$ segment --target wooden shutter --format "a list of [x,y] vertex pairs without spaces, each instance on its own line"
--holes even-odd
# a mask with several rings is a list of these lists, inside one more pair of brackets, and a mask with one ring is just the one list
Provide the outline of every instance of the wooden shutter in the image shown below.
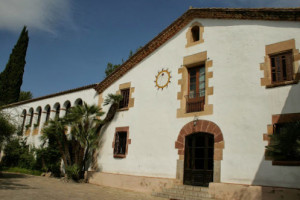
[[287,80],[293,80],[293,62],[292,53],[290,52],[291,53],[287,53],[286,56],[286,68],[287,76]]

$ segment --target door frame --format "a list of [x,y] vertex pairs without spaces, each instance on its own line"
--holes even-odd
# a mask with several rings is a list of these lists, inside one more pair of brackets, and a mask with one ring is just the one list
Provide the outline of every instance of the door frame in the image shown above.
[[203,132],[211,134],[215,135],[214,136],[214,165],[213,172],[214,170],[213,178],[213,182],[217,182],[215,183],[221,182],[221,162],[223,158],[224,141],[222,132],[218,125],[213,122],[206,120],[196,120],[198,121],[193,121],[189,122],[183,126],[179,133],[176,141],[175,142],[175,147],[178,151],[178,155],[179,157],[177,161],[176,172],[176,178],[179,182],[183,183],[184,169],[184,164],[185,142],[185,137],[196,132]]

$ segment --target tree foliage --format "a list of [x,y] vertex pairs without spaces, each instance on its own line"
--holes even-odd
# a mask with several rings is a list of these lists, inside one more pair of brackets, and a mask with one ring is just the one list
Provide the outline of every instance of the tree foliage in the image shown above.
[[0,105],[11,104],[9,103],[17,102],[19,99],[21,85],[22,85],[24,69],[26,63],[25,59],[29,40],[28,33],[28,32],[25,25],[22,31],[19,38],[10,55],[9,60],[4,70],[0,75]]
[[[120,64],[113,64],[109,62],[108,61],[107,66],[105,70],[106,77],[108,76],[118,68],[122,65]],[[129,59],[137,52],[143,47],[141,45],[139,48],[138,47],[134,53],[132,50],[130,50],[128,58]],[[122,58],[122,63],[123,65],[124,61]]]
[[267,156],[269,156],[278,161],[293,160],[300,161],[300,121],[295,121],[297,122],[283,124],[285,125],[284,126],[280,128],[280,133],[275,132],[273,135],[270,135],[270,143],[267,147],[266,145],[267,152]]
[[3,166],[8,167],[19,167],[29,169],[34,169],[35,167],[35,160],[34,155],[32,151],[30,151],[29,146],[27,142],[25,137],[24,139],[16,137],[7,143],[4,149],[4,156],[1,162]]
[[115,70],[122,65],[118,64],[116,64],[116,65],[109,62],[107,65],[107,68],[106,66],[105,72],[106,76],[108,76]]
[[10,137],[14,134],[17,129],[17,128],[10,120],[9,115],[6,114],[0,110],[0,149],[1,151],[2,144],[5,142],[9,141]]
[[33,98],[33,94],[29,91],[21,91],[19,95],[19,97],[18,101],[22,101],[29,100]]

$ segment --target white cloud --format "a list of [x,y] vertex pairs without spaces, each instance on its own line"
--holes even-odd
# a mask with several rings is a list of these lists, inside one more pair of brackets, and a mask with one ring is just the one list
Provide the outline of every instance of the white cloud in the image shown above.
[[72,12],[70,0],[0,0],[0,29],[5,30],[16,32],[19,32],[22,28],[25,25],[32,30],[33,29],[54,33],[56,32],[57,27],[61,26],[74,28],[75,26],[72,20],[71,16]]

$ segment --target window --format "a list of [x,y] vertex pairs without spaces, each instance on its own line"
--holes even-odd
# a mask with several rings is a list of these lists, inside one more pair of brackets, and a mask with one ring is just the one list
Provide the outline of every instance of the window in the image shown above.
[[123,108],[127,108],[128,107],[129,99],[130,90],[128,87],[127,89],[123,89],[121,90],[121,94],[123,97],[119,104],[119,109]]
[[191,29],[193,42],[199,41],[200,39],[200,33],[199,26],[195,26]]
[[273,155],[273,163],[274,165],[279,164],[288,164],[283,162],[285,161],[296,161],[296,162],[292,164],[299,165],[300,165],[300,157],[298,151],[297,153],[297,149],[299,145],[297,144],[297,140],[299,140],[300,121],[293,121],[295,122],[290,122],[274,124],[273,131],[273,135],[270,142],[270,147],[272,147],[268,150],[271,151],[271,155]]
[[195,45],[200,44],[204,42],[203,36],[204,30],[204,28],[202,24],[198,22],[195,22],[191,24],[191,25],[188,29],[186,34],[187,42],[186,47],[189,47]]
[[38,127],[40,125],[41,115],[42,111],[41,107],[38,107],[38,116],[37,121],[35,125],[35,127]]
[[127,132],[117,132],[115,138],[115,139],[114,156],[118,157],[118,156],[122,157],[125,156],[126,152],[127,135]]
[[26,110],[23,110],[22,115],[23,118],[22,123],[22,127],[21,132],[23,133],[26,120],[26,114],[27,114]]
[[60,110],[60,106],[59,103],[56,107],[55,114],[55,118],[59,118]]
[[265,53],[264,62],[260,64],[260,69],[264,71],[263,76],[261,79],[261,86],[265,86],[267,88],[271,88],[289,85],[293,84],[297,84],[300,80],[299,65],[298,61],[300,60],[299,51],[296,47],[295,40],[291,38],[291,40],[282,41],[277,43],[270,44],[265,46]]
[[30,114],[30,120],[28,126],[28,128],[30,128],[32,124],[33,118],[34,112],[33,114],[33,109],[32,108],[29,110]]
[[68,102],[64,104],[66,104],[65,107],[65,116],[67,116],[70,111],[71,105],[72,104],[68,101]]
[[189,79],[189,87],[188,94],[186,97],[186,113],[203,111],[204,110],[205,98],[205,65],[195,67],[191,68],[188,69]]
[[112,148],[113,146],[113,153],[115,158],[125,158],[128,152],[128,146],[131,142],[131,140],[129,138],[129,127],[118,127],[115,132],[115,136],[114,138]]
[[299,141],[300,137],[300,113],[288,113],[284,114],[272,115],[272,124],[267,125],[267,133],[263,135],[264,141],[268,141],[268,145],[266,147],[265,155],[265,159],[272,161],[272,165],[293,166],[300,166],[300,156],[298,151],[297,153],[297,149],[299,145],[297,141]]
[[272,83],[277,83],[287,81],[289,81],[293,79],[293,65],[292,52],[284,52],[286,53],[282,53],[270,56],[271,66],[271,71]]
[[80,98],[77,103],[77,105],[82,106],[83,104],[82,100]]
[[49,105],[46,109],[46,116],[45,123],[47,124],[50,118],[50,107]]

